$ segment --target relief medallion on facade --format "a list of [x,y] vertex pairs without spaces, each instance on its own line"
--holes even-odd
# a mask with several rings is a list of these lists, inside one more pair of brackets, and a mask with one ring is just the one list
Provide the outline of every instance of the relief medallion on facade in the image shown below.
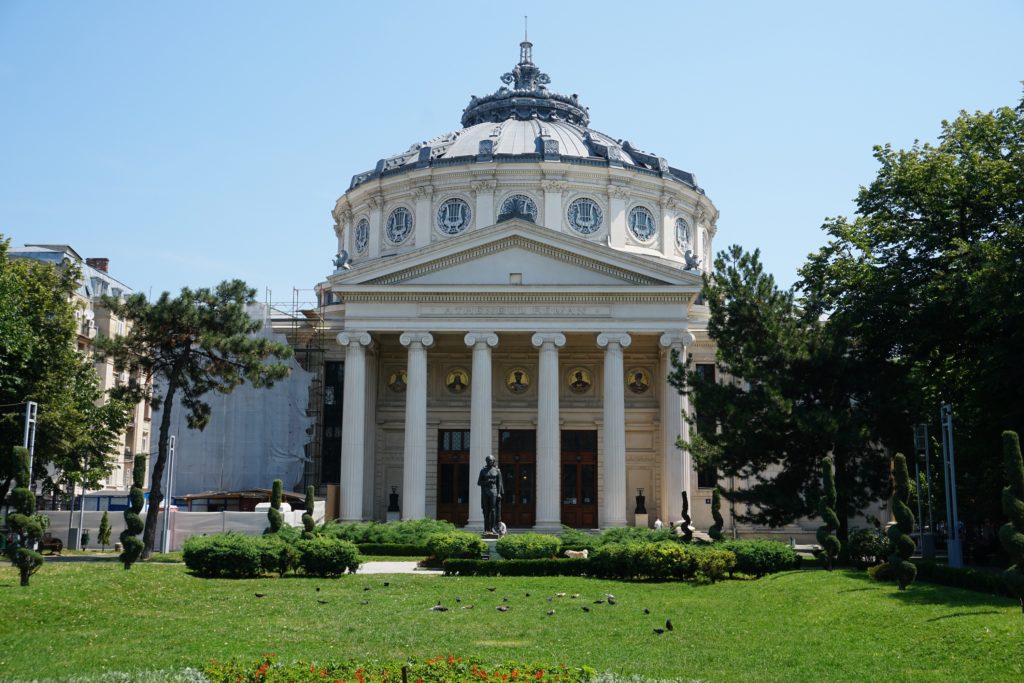
[[406,391],[408,380],[407,372],[405,368],[400,368],[392,371],[388,374],[387,387],[392,391],[396,393],[403,393]]
[[469,387],[469,374],[464,368],[454,368],[447,373],[445,380],[445,386],[452,394],[463,394]]
[[508,390],[517,395],[525,393],[530,387],[531,383],[531,379],[525,368],[517,367],[509,371],[505,380],[505,384]]
[[567,373],[567,382],[570,389],[573,393],[582,394],[589,392],[593,383],[593,375],[589,369],[582,367],[574,367]]
[[626,386],[633,394],[645,394],[650,388],[650,374],[646,369],[640,368],[632,368],[626,374]]

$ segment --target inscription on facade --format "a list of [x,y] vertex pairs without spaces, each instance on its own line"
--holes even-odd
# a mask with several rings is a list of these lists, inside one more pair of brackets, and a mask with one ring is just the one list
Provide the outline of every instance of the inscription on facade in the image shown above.
[[575,318],[608,317],[612,314],[609,306],[572,306],[538,305],[497,304],[495,305],[459,305],[421,306],[419,310],[422,317],[485,317],[489,318],[508,317],[568,317]]

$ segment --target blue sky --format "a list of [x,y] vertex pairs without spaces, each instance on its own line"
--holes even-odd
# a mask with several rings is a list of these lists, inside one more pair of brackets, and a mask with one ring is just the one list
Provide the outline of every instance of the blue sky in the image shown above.
[[491,93],[517,59],[524,13],[529,15],[535,62],[552,77],[552,91],[577,94],[590,110],[592,127],[667,158],[672,165],[693,172],[721,212],[716,250],[732,243],[761,249],[766,266],[784,286],[792,283],[805,256],[825,241],[820,226],[825,216],[852,215],[855,192],[876,174],[871,146],[888,142],[899,148],[936,137],[942,119],[1019,102],[1024,78],[1024,2],[683,2],[355,3],[331,2],[68,2],[0,0],[0,231],[16,243],[69,243],[85,256],[107,256],[114,276],[144,293],[214,284],[238,276],[275,301],[312,299],[311,287],[329,273],[336,245],[329,212],[354,175],[419,141],[456,129],[470,95]]

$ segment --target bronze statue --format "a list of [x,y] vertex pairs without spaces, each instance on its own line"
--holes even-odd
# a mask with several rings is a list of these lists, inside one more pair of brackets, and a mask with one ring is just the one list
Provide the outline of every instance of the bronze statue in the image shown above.
[[484,520],[484,534],[496,534],[500,518],[501,500],[504,492],[501,472],[496,464],[495,459],[492,455],[487,455],[485,465],[480,471],[477,484],[481,489],[481,504]]

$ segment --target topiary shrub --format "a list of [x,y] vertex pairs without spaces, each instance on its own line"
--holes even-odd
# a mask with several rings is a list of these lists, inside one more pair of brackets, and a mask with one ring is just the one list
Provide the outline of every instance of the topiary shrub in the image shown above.
[[35,545],[42,537],[49,519],[36,514],[36,497],[29,487],[30,478],[28,449],[21,447],[14,447],[12,453],[18,487],[12,491],[10,507],[15,511],[7,514],[7,524],[13,538],[5,551],[13,566],[18,567],[21,586],[27,587],[31,576],[43,565],[42,555],[34,550]]
[[277,479],[272,482],[271,505],[268,511],[269,526],[264,533],[278,533],[281,529],[283,525],[283,516],[280,511],[282,502],[282,494],[283,484],[281,480]]
[[703,545],[705,546],[695,546],[690,550],[695,554],[696,565],[694,578],[706,580],[714,583],[722,579],[726,574],[734,571],[737,561],[736,554],[729,550]]
[[691,524],[691,519],[689,513],[688,495],[686,491],[682,491],[682,521],[678,528],[680,540],[685,543],[689,543],[692,541],[693,531]]
[[426,544],[431,563],[441,564],[444,560],[461,558],[470,559],[480,559],[487,550],[487,546],[478,535],[470,532],[452,531],[453,532],[431,534],[427,539]]
[[111,536],[111,528],[109,520],[108,512],[104,511],[99,525],[97,540],[101,545],[101,549],[105,551],[105,547],[110,544]]
[[721,495],[718,487],[713,488],[711,507],[711,512],[714,523],[708,530],[708,534],[714,541],[720,541],[723,537],[724,519],[721,514]]
[[611,543],[600,546],[589,558],[589,572],[598,577],[624,579],[691,579],[701,575],[708,580],[716,581],[734,567],[736,559],[733,552],[706,545],[702,546],[672,542],[638,542],[626,544]]
[[917,545],[909,535],[914,529],[914,516],[907,502],[910,496],[909,475],[905,458],[902,454],[897,453],[893,458],[892,469],[893,511],[896,523],[888,528],[887,535],[890,542],[888,568],[887,574],[896,580],[900,590],[903,590],[914,581],[917,571],[916,566],[909,561]]
[[532,533],[524,533],[522,534],[508,534],[499,539],[496,544],[496,550],[502,557],[509,560],[518,559],[540,559],[557,557],[561,543],[558,537],[551,535]]
[[348,541],[322,536],[318,536],[313,538],[300,540],[296,547],[298,554],[298,564],[307,575],[322,577],[329,577],[341,575],[347,571],[355,573],[360,565],[359,554],[356,545]]
[[145,502],[143,489],[146,471],[146,456],[142,454],[137,454],[134,459],[133,470],[133,484],[129,493],[130,507],[123,512],[126,527],[119,537],[122,547],[122,552],[119,558],[127,571],[138,560],[143,551],[144,545],[142,540],[138,537],[144,529],[144,524],[140,514]]
[[456,526],[444,520],[422,519],[387,522],[365,522],[343,523],[329,522],[323,526],[321,533],[333,537],[351,541],[355,543],[417,545],[423,546],[430,534],[456,532]]
[[1002,433],[1003,445],[1004,474],[1008,485],[1002,490],[1001,503],[1003,511],[1010,521],[1000,527],[999,534],[1000,541],[1013,563],[1003,574],[1004,582],[1017,597],[1024,612],[1024,469],[1018,436],[1014,431],[1006,431]]
[[832,571],[834,561],[841,551],[841,544],[834,532],[839,528],[839,520],[835,510],[837,495],[832,458],[830,456],[823,459],[823,491],[818,503],[818,513],[824,523],[816,530],[816,538],[821,547],[827,570]]
[[315,534],[315,521],[313,516],[315,507],[314,490],[314,486],[310,485],[306,488],[305,511],[301,518],[303,524],[304,530],[302,534],[303,538],[312,538]]
[[294,570],[298,565],[300,555],[295,543],[298,538],[291,542],[285,539],[282,534],[269,534],[259,539],[260,563],[262,571],[276,573],[282,578],[289,571]]
[[754,576],[759,578],[765,575],[795,568],[800,560],[797,554],[788,544],[768,540],[745,539],[726,541],[714,547],[730,551],[735,554],[735,562],[734,571]]
[[267,546],[263,539],[233,532],[206,536],[195,536],[186,540],[182,549],[182,556],[187,568],[196,574],[203,577],[248,578],[257,577],[263,573],[264,550]]

